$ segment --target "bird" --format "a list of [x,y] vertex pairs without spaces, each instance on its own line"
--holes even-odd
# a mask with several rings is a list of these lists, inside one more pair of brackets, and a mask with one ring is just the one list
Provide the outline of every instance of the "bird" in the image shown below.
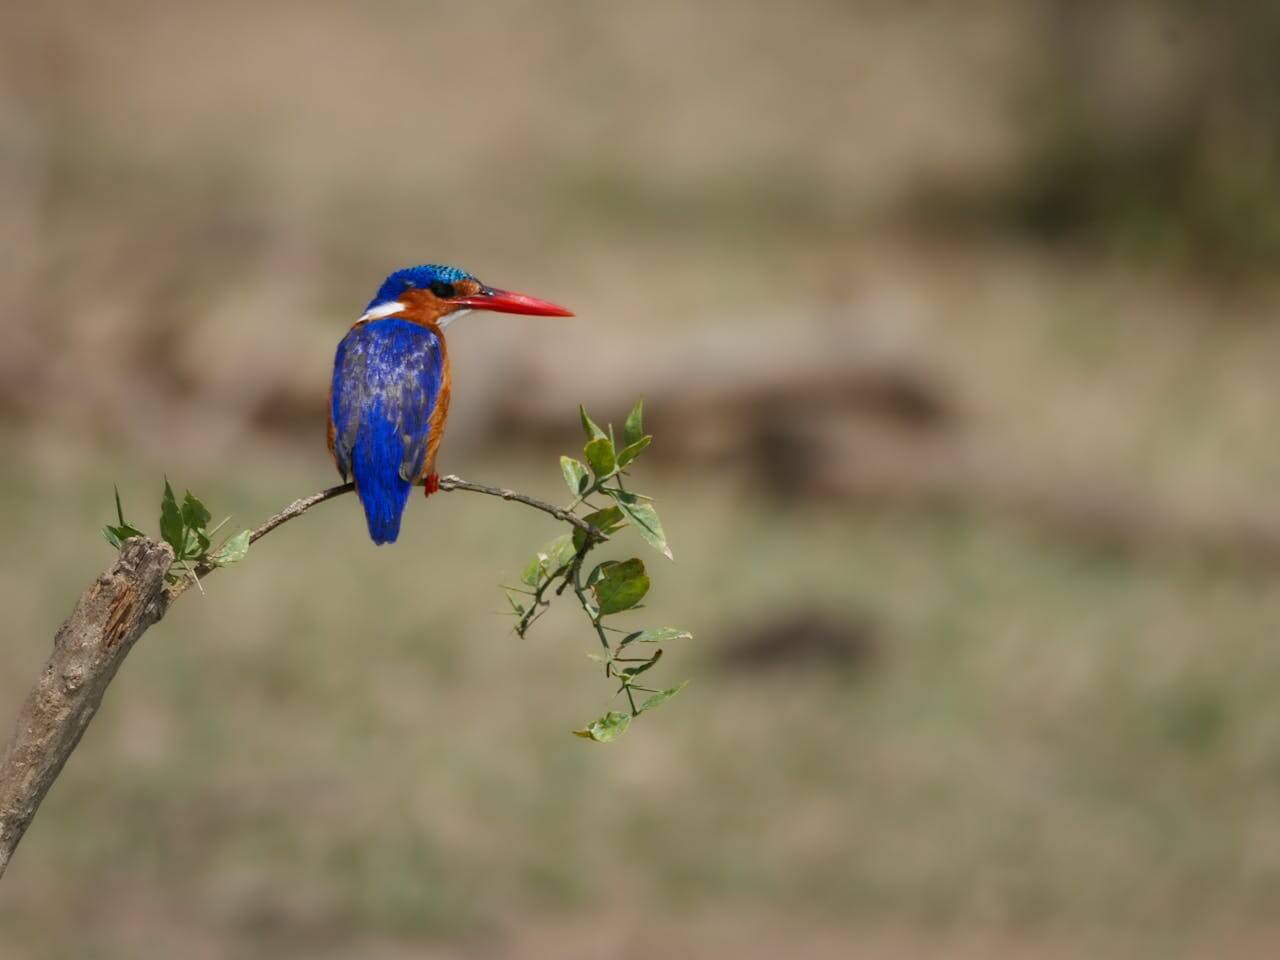
[[461,268],[428,263],[398,270],[387,276],[364,311],[337,346],[328,404],[328,447],[343,482],[352,481],[364,511],[370,538],[378,545],[396,542],[412,485],[422,484],[428,497],[440,488],[435,459],[447,422],[451,390],[451,373],[444,332],[453,321],[473,310],[550,317],[573,317],[572,311],[548,301],[486,285]]

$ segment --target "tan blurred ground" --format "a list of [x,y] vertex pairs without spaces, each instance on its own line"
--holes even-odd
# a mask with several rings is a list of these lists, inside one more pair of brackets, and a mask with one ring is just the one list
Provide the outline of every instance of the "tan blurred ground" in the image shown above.
[[562,612],[516,641],[495,590],[553,530],[529,512],[459,494],[411,504],[401,544],[373,549],[352,501],[322,506],[180,606],[137,650],[25,841],[0,893],[0,957],[71,957],[1152,957],[1273,955],[1280,907],[1280,521],[1276,410],[1280,23],[1262,1],[1202,12],[1178,3],[997,2],[410,3],[9,3],[0,37],[0,439],[0,604],[6,613],[0,719],[14,714],[75,594],[111,557],[98,535],[116,481],[132,514],[153,514],[163,472],[246,524],[332,480],[321,432],[332,347],[390,268],[439,259],[577,309],[567,324],[473,316],[450,331],[456,390],[441,468],[559,499],[556,455],[573,449],[577,401],[616,421],[642,393],[657,441],[636,482],[657,497],[678,561],[655,569],[650,618],[690,626],[699,639],[661,665],[691,688],[608,749],[566,735],[604,705],[580,624]]

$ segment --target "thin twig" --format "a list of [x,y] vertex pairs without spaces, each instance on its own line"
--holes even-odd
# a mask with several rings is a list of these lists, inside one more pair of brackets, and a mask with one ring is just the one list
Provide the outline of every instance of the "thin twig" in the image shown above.
[[322,490],[316,494],[295,501],[252,531],[250,535],[250,544],[254,543],[271,531],[288,521],[304,513],[313,506],[355,490],[355,485],[352,481]]
[[592,607],[580,578],[582,563],[585,556],[585,551],[579,551],[573,561],[573,565],[566,579],[570,581],[573,589],[582,607],[588,614],[602,646],[610,657],[604,664],[606,678],[614,675],[612,668],[613,649],[600,622],[600,613],[591,613]]
[[601,531],[575,514],[554,505],[508,489],[497,488],[468,481],[454,475],[449,475],[440,479],[439,486],[441,491],[460,490],[481,493],[525,504],[548,514],[563,522],[569,523],[590,538],[600,542],[609,539]]
[[[563,522],[567,522],[596,542],[603,542],[609,538],[597,528],[576,515],[552,504],[512,490],[494,487],[469,481],[455,475],[449,475],[440,479],[439,490],[444,491],[459,490],[480,493],[524,504],[546,513]],[[283,524],[303,514],[316,505],[354,491],[355,483],[347,482],[294,501],[251,532],[249,542],[254,543]],[[201,564],[193,571],[196,577],[205,577],[218,568],[216,564]],[[190,578],[186,578],[173,585],[170,591],[171,599],[181,594],[190,584]]]
[[[598,541],[608,539],[601,531],[578,516],[564,509],[513,490],[495,487],[466,480],[455,475],[447,475],[439,480],[439,489],[444,492],[458,490],[480,493],[510,501],[514,500],[544,512],[563,522],[569,523],[586,535]],[[250,543],[255,542],[282,524],[304,513],[312,507],[333,498],[354,491],[355,483],[348,482],[295,501],[251,532]]]
[[[307,497],[297,499],[251,532],[249,542],[252,544],[288,521],[301,515],[315,505],[353,491],[355,487],[353,481],[328,488],[320,492]],[[188,567],[190,575],[172,584],[169,589],[169,601],[177,598],[194,582],[199,586],[201,577],[206,577],[219,568],[216,563],[206,562],[198,565],[192,570]]]

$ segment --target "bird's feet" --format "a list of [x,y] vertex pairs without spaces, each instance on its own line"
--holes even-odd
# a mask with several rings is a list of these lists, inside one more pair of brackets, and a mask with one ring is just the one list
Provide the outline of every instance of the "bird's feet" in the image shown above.
[[438,473],[432,472],[426,476],[424,483],[424,496],[428,497],[440,490],[440,482]]

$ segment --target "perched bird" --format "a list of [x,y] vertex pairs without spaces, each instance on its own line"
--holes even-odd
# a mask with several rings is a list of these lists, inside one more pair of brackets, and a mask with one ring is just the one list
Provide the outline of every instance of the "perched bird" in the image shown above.
[[363,313],[337,347],[329,403],[328,446],[343,480],[353,479],[366,516],[370,536],[377,545],[396,541],[412,484],[423,484],[428,496],[440,487],[434,464],[449,410],[451,379],[444,330],[454,320],[471,310],[558,317],[573,316],[569,310],[547,301],[487,286],[461,269],[439,265],[424,265],[398,270],[387,277]]

